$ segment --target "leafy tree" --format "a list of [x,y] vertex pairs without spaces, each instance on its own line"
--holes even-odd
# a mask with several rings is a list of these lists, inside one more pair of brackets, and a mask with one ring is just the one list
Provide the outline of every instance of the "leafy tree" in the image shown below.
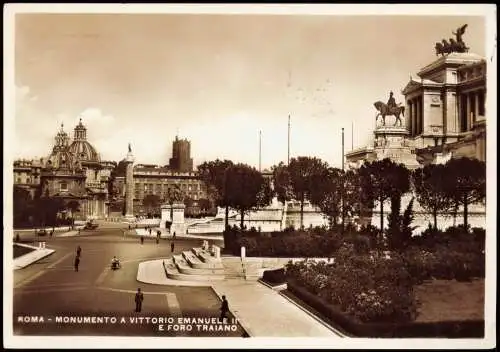
[[272,167],[273,177],[274,191],[279,201],[284,204],[293,198],[293,192],[292,190],[290,176],[288,168],[282,161],[279,164]]
[[34,203],[31,197],[29,191],[23,188],[14,186],[13,193],[13,222],[14,226],[23,226],[28,223],[30,218],[32,217],[34,208],[33,209]]
[[357,215],[361,221],[361,218],[367,215],[367,211],[372,209],[374,205],[373,200],[369,193],[370,189],[366,190],[362,188],[361,178],[359,170],[346,170],[344,178],[344,203],[345,213],[349,218],[353,218]]
[[226,197],[229,205],[240,213],[240,227],[243,228],[244,224],[244,217],[245,213],[254,208],[261,205],[269,199],[269,198],[265,196],[271,193],[265,190],[266,182],[261,173],[254,168],[244,164],[236,164],[236,165],[229,167],[226,172]]
[[416,228],[411,225],[414,219],[413,208],[414,198],[412,197],[403,214],[404,215],[400,215],[401,201],[401,197],[396,195],[397,196],[391,197],[391,212],[388,218],[389,221],[387,234],[387,243],[390,249],[395,250],[401,250],[406,248],[410,243],[413,231]]
[[305,200],[309,198],[311,194],[318,186],[315,182],[317,181],[318,177],[325,174],[325,170],[329,167],[326,163],[319,159],[314,157],[297,157],[290,160],[287,170],[289,177],[291,188],[294,198],[300,202],[300,225],[303,229],[303,211]]
[[456,159],[451,159],[445,164],[446,174],[446,190],[449,200],[458,205],[463,206],[464,229],[468,229],[468,205],[484,201],[486,198],[486,164],[480,160],[463,157]]
[[198,171],[201,178],[205,183],[207,187],[207,192],[210,198],[214,200],[216,205],[220,206],[225,208],[225,228],[227,229],[229,225],[228,223],[229,207],[230,205],[227,198],[226,185],[226,172],[230,167],[234,165],[232,161],[228,160],[221,160],[217,159],[214,161],[205,162],[197,167]]
[[380,233],[383,233],[384,225],[384,202],[389,199],[395,197],[400,197],[410,189],[410,179],[408,169],[402,164],[398,164],[387,158],[384,159],[366,163],[359,169],[361,180],[361,188],[370,201],[378,201],[380,205]]
[[341,197],[342,185],[341,185],[344,176],[343,171],[337,168],[326,168],[322,174],[313,175],[313,184],[316,186],[311,189],[310,199],[312,203],[318,206],[321,210],[324,213],[329,217],[330,225],[334,228],[338,222],[338,218],[341,214]]
[[447,169],[444,165],[438,164],[431,164],[422,168],[416,169],[412,174],[413,183],[417,200],[424,209],[432,213],[434,221],[434,229],[437,229],[437,218],[438,212],[447,211],[453,207],[453,200],[450,196],[449,198],[447,174]]
[[37,221],[39,225],[44,226],[55,226],[57,222],[57,217],[60,212],[66,209],[66,205],[63,199],[55,197],[43,197],[35,200],[35,213],[37,217]]
[[160,206],[161,200],[159,196],[154,194],[149,194],[144,197],[142,202],[144,207],[148,210],[148,213],[155,213],[155,209],[156,211]]
[[200,198],[198,201],[198,206],[200,207],[200,211],[203,213],[207,213],[211,208],[212,206],[210,200],[206,198]]
[[269,178],[263,177],[263,181],[262,186],[258,194],[257,195],[257,200],[258,206],[264,207],[269,205],[270,204],[275,193],[271,185],[271,181]]
[[80,203],[76,200],[71,200],[67,202],[66,207],[67,209],[71,211],[72,214],[80,211]]

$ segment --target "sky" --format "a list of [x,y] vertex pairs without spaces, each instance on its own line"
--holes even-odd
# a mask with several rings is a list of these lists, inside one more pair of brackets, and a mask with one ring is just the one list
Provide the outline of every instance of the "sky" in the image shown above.
[[61,122],[71,137],[80,117],[87,128],[87,138],[100,154],[102,160],[118,161],[124,158],[130,142],[137,163],[167,165],[175,135],[191,140],[191,152],[195,165],[218,158],[259,166],[259,131],[261,131],[261,165],[264,169],[287,159],[287,123],[290,114],[290,156],[316,156],[335,166],[342,164],[341,128],[345,128],[345,151],[366,146],[372,142],[376,111],[372,104],[377,100],[387,101],[390,91],[394,92],[397,103],[405,101],[400,92],[412,77],[418,80],[417,71],[436,59],[434,47],[436,42],[453,37],[452,32],[465,23],[469,25],[463,38],[473,53],[486,56],[484,18],[469,16],[408,16],[281,15],[145,14],[17,14],[15,20],[15,137],[14,158],[48,157]]

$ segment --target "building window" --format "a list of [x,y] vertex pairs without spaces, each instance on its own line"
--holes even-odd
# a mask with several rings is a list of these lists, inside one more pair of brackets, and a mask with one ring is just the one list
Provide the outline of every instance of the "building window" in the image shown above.
[[480,91],[478,94],[478,112],[479,116],[485,116],[485,96],[484,91]]
[[18,184],[22,183],[22,182],[21,178],[17,178],[17,183],[20,183]]
[[467,104],[468,104],[467,100],[467,95],[463,94],[465,95],[461,95],[460,103],[461,107],[460,117],[461,115],[460,122],[460,132],[465,132],[467,129],[467,118],[468,120],[467,113]]
[[60,185],[60,190],[62,191],[66,191],[68,190],[68,186],[66,182],[61,182]]

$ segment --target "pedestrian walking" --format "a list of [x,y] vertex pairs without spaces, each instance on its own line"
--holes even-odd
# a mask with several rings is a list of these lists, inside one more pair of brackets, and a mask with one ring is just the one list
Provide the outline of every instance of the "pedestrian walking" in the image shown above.
[[141,312],[142,308],[142,303],[144,299],[143,293],[142,293],[140,288],[138,288],[137,292],[135,295],[135,306],[136,304],[135,312]]
[[175,245],[173,241],[171,243],[171,251],[173,254],[174,250]]
[[144,242],[144,237],[142,234],[140,238],[141,244],[141,246]]
[[75,272],[78,272],[78,270],[80,262],[80,257],[78,254],[75,258],[74,266],[75,270]]
[[81,253],[82,250],[80,246],[78,245],[76,252],[78,257],[80,257]]
[[149,230],[149,235],[153,234],[152,233],[152,229],[151,228],[147,229]]
[[130,232],[131,229],[131,225],[129,223],[128,228]]
[[173,235],[173,239],[176,239],[176,232],[174,231]]
[[228,306],[228,302],[225,295],[223,295],[222,298],[222,303],[220,309],[221,313],[220,315],[220,319],[223,323],[225,318],[226,320],[227,318],[227,316],[226,316],[229,310]]

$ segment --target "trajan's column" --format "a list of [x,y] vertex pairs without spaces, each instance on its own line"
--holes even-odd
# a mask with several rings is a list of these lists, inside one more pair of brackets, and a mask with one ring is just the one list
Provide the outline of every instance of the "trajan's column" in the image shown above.
[[133,168],[134,158],[132,152],[130,143],[129,143],[127,156],[125,160],[126,164],[126,176],[125,183],[126,181],[125,204],[125,219],[130,221],[135,219],[133,211],[134,188],[133,175]]

